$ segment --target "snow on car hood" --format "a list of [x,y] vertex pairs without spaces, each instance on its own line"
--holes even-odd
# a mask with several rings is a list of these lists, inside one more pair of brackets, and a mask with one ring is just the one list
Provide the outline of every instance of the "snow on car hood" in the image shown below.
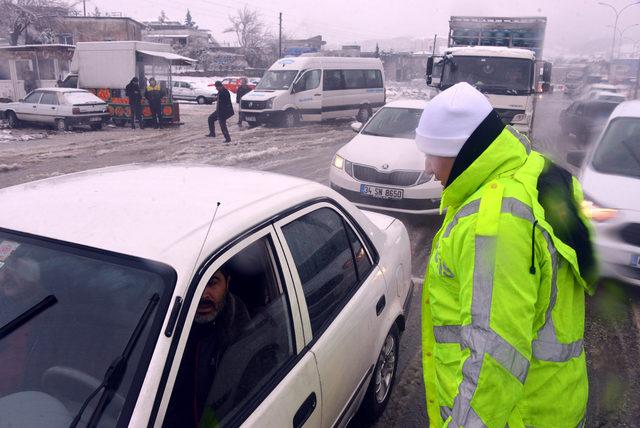
[[[425,167],[425,155],[417,147],[414,139],[381,137],[359,134],[337,152],[338,154],[350,162],[372,166],[380,170],[417,170],[422,171]],[[387,164],[387,169],[382,166]]]
[[640,211],[640,179],[636,178],[600,173],[596,171],[589,165],[583,172],[581,180],[585,198],[593,198],[593,202],[605,208],[610,208],[637,211]]

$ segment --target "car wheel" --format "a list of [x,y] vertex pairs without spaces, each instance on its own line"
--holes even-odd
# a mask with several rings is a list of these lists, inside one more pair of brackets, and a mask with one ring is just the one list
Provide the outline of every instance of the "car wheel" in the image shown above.
[[206,101],[205,97],[201,96],[199,96],[199,98],[198,96],[196,100],[197,102],[197,103],[201,105],[206,103]]
[[67,131],[69,130],[69,126],[66,120],[64,119],[56,119],[55,123],[57,131]]
[[298,117],[297,113],[293,110],[287,110],[284,115],[283,120],[283,126],[286,128],[291,128],[296,126],[298,122]]
[[379,354],[372,378],[363,402],[363,416],[371,422],[376,421],[382,414],[390,398],[392,389],[395,382],[398,360],[399,340],[399,331],[397,325],[394,324],[384,341],[382,348]]
[[10,128],[17,128],[20,126],[20,122],[17,117],[15,113],[11,111],[10,111],[8,112],[7,113],[7,118],[8,124]]
[[95,123],[90,125],[92,130],[101,130],[103,126],[104,125],[100,122],[101,123]]
[[362,106],[358,112],[356,116],[357,121],[363,124],[367,122],[371,116],[372,114],[371,109],[367,106]]

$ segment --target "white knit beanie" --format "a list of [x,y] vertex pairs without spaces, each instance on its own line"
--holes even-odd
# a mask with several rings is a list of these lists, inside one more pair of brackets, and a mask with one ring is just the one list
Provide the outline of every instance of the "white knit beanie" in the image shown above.
[[415,141],[419,149],[426,154],[443,157],[456,157],[464,144],[476,129],[485,119],[494,108],[483,94],[466,82],[461,82],[447,89],[428,102],[423,111],[416,133]]

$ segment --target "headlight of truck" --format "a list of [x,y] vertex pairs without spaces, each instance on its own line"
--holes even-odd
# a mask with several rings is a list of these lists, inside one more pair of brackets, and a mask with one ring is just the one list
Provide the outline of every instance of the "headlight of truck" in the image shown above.
[[336,154],[334,158],[333,163],[334,166],[339,169],[343,169],[344,167],[345,159],[340,156]]
[[599,223],[607,221],[612,219],[617,216],[617,210],[609,208],[604,208],[597,205],[593,202],[585,199],[582,203],[582,209],[583,213],[587,218]]
[[526,114],[517,114],[513,117],[512,122],[515,123],[528,123],[527,117]]

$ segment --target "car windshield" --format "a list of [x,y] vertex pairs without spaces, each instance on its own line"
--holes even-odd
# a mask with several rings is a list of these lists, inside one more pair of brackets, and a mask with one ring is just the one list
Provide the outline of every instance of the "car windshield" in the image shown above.
[[80,91],[72,92],[64,93],[64,97],[68,104],[87,104],[104,103],[103,100],[88,92]]
[[640,118],[619,118],[612,121],[609,125],[594,154],[592,162],[593,168],[602,173],[633,177],[640,177]]
[[368,122],[362,131],[362,134],[369,135],[396,138],[404,138],[411,139],[415,138],[415,132],[422,113],[422,109],[408,108],[384,107]]
[[[55,244],[0,231],[0,398],[0,413],[5,426],[24,426],[24,406],[41,414],[48,426],[69,426],[81,405],[101,383],[114,359],[122,354],[151,299],[161,298],[161,306],[155,306],[132,350],[123,378],[100,420],[99,426],[116,426],[130,393],[134,393],[134,379],[139,370],[148,364],[149,350],[155,342],[172,289],[173,271],[153,262],[140,262],[61,244]],[[86,426],[97,405],[100,393],[89,402],[78,426]]]
[[278,70],[274,71],[267,71],[261,79],[256,88],[258,90],[278,90],[289,89],[296,76],[299,72],[296,70]]
[[442,80],[442,86],[449,87],[460,82],[466,82],[476,87],[482,92],[500,94],[521,95],[530,94],[532,86],[532,61],[525,59],[520,59],[497,57],[456,56],[445,61]]

